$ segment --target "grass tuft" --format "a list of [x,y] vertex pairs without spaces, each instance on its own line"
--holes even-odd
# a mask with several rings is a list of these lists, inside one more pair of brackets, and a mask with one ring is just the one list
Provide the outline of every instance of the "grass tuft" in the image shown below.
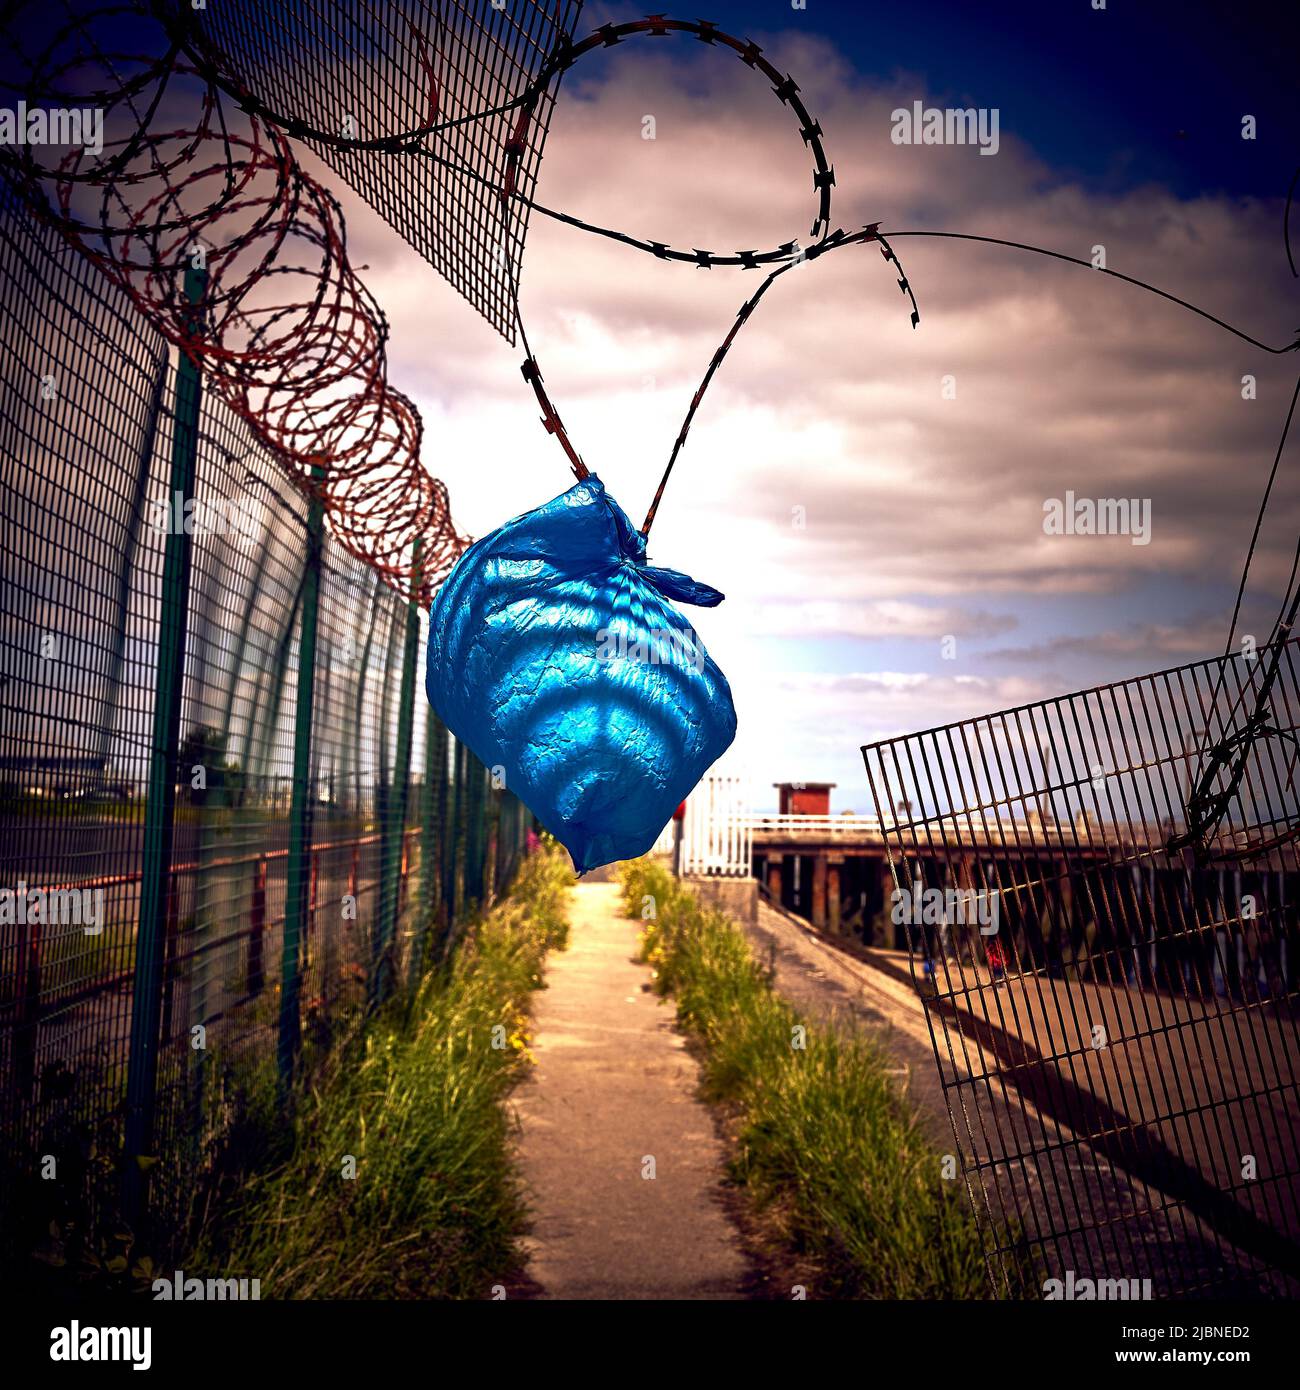
[[[262,1298],[482,1298],[518,1270],[525,1209],[511,1159],[509,1121],[502,1102],[531,1057],[527,1000],[541,984],[544,954],[567,943],[566,890],[573,880],[566,857],[548,838],[541,849],[526,859],[508,898],[467,932],[452,961],[427,975],[412,1004],[397,1004],[373,1020],[356,1046],[299,1098],[289,1130],[279,1141],[263,1134],[262,1152],[241,1176],[238,1194],[209,1216],[196,1249],[182,1262],[185,1269],[209,1276],[260,1278]],[[343,1176],[349,1156],[355,1163],[355,1178]]]
[[730,1170],[759,1210],[778,1223],[783,1241],[797,1254],[812,1257],[819,1272],[821,1297],[901,1299],[976,1299],[990,1297],[980,1238],[965,1190],[941,1176],[941,1156],[923,1136],[914,1113],[890,1082],[888,1059],[870,1037],[849,1027],[808,1025],[775,991],[739,928],[717,910],[705,909],[660,866],[641,859],[622,868],[625,908],[636,917],[652,902],[655,914],[642,931],[642,958],[653,967],[657,991],[675,996],[679,1024],[701,1044],[704,1096],[733,1108],[739,1120]]

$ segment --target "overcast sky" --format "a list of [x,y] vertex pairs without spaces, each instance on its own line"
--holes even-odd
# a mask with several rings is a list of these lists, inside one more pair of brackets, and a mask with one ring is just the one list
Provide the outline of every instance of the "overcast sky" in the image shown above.
[[[1235,587],[1300,361],[1264,353],[1179,308],[1090,271],[1000,248],[901,237],[894,243],[920,302],[920,327],[875,246],[843,250],[781,277],[741,335],[702,407],[651,536],[650,558],[724,590],[721,608],[687,611],[732,685],[741,730],[730,761],[753,779],[760,808],[778,779],[835,781],[832,809],[871,810],[859,746],[874,739],[1211,655],[1222,648]],[[1005,35],[973,29],[962,8],[928,5],[865,24],[814,0],[801,12],[781,4],[715,6],[709,16],[757,40],[798,82],[835,167],[834,225],[957,230],[1034,243],[1088,259],[1103,245],[1108,267],[1155,283],[1275,346],[1295,339],[1300,303],[1281,237],[1284,199],[1300,150],[1264,55],[1278,46],[1257,30],[1255,55],[1185,16],[1152,64],[1134,56],[1134,19],[1078,1],[1037,27],[1007,7]],[[676,246],[734,250],[807,237],[815,206],[808,157],[789,113],[735,56],[681,38],[636,42],[585,61],[562,84],[536,196],[545,204]],[[670,265],[535,216],[523,263],[523,312],[551,394],[585,460],[638,523],[708,359],[759,280],[755,273]],[[352,254],[391,320],[390,378],[423,409],[427,463],[448,485],[460,527],[478,536],[568,487],[573,478],[518,372],[521,357],[353,195],[346,196]],[[1285,587],[1300,518],[1294,463],[1282,469],[1240,630],[1266,635]],[[999,149],[892,143],[892,112],[915,103],[999,110]],[[1044,504],[1071,491],[1079,498],[1132,498],[1151,508],[1149,540],[1044,534]],[[637,11],[588,7],[578,32]],[[1258,140],[1240,138],[1245,114],[1257,116]]]

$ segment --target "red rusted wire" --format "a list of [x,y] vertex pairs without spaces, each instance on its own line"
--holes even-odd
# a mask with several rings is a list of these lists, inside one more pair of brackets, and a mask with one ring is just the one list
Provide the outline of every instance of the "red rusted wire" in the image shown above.
[[[452,524],[447,489],[421,462],[422,421],[415,405],[387,382],[385,315],[349,263],[343,215],[335,197],[299,165],[283,132],[241,111],[170,42],[163,27],[128,4],[79,4],[36,52],[23,51],[33,5],[9,5],[0,18],[0,38],[12,45],[29,104],[97,105],[104,111],[105,145],[97,161],[80,148],[49,164],[30,146],[13,146],[5,155],[31,205],[74,247],[103,270],[166,337],[200,366],[210,387],[239,415],[300,490],[323,501],[329,526],[345,549],[376,568],[393,588],[426,601],[468,543]],[[183,294],[184,267],[200,258],[208,274],[202,312],[197,319]],[[156,56],[144,56],[115,37],[127,16],[138,30],[156,36]],[[416,538],[422,540],[420,574],[412,568]],[[430,101],[436,107],[438,86],[430,74]]]

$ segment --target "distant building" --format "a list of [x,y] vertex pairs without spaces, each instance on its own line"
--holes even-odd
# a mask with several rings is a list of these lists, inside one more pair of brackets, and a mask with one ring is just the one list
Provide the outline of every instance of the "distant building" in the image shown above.
[[133,791],[130,783],[119,778],[108,784],[108,760],[102,756],[84,755],[58,755],[43,752],[34,754],[0,754],[0,783],[10,791],[36,798],[67,799],[92,793],[128,799]]
[[829,815],[830,792],[837,784],[816,782],[788,782],[775,785],[779,795],[779,815],[798,815],[825,816]]

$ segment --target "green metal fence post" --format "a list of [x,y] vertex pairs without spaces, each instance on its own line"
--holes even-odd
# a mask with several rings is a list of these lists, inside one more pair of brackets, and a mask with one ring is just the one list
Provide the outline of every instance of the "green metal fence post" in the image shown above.
[[[314,708],[321,559],[324,536],[324,506],[314,495],[307,506],[307,554],[303,579],[296,697],[293,769],[286,876],[286,896],[282,946],[281,981],[277,1059],[279,1083],[283,1095],[291,1086],[301,1038],[302,949],[306,934],[309,899],[308,883],[315,790],[312,777],[312,731]],[[313,466],[313,477],[319,481],[326,475],[323,466]]]
[[420,928],[416,936],[412,964],[412,986],[418,986],[427,952],[436,959],[442,894],[441,856],[444,832],[441,818],[445,811],[448,743],[446,730],[431,705],[427,705],[425,747],[424,796],[422,812],[420,904]]
[[408,805],[413,735],[415,686],[419,657],[420,624],[418,603],[421,544],[417,537],[413,550],[413,568],[415,580],[407,607],[395,759],[391,789],[381,830],[382,840],[381,868],[382,882],[378,929],[377,968],[374,974],[375,1002],[382,1002],[391,991],[396,972],[395,957],[400,897],[399,890]]
[[445,825],[446,855],[444,861],[444,902],[446,906],[446,926],[443,951],[449,951],[454,944],[457,919],[461,907],[460,868],[461,854],[465,838],[465,818],[469,752],[467,746],[457,737],[453,759],[453,773],[448,802],[448,815]]
[[465,873],[463,897],[466,908],[472,910],[480,908],[485,901],[484,884],[484,869],[486,858],[487,820],[487,788],[491,773],[476,757],[471,756],[468,766],[469,786],[467,821]]
[[[166,534],[160,598],[158,651],[147,800],[143,832],[141,888],[137,932],[124,1131],[123,1212],[128,1223],[139,1233],[147,1215],[145,1166],[152,1153],[168,906],[172,872],[176,779],[193,537],[173,524]],[[201,382],[198,366],[183,352],[178,354],[168,501],[170,515],[180,514],[195,490]],[[206,284],[206,271],[188,264],[184,274],[184,291],[197,323]]]
[[450,733],[441,720],[437,720],[437,765],[436,798],[438,834],[438,850],[436,862],[437,886],[437,942],[435,958],[441,960],[445,954],[450,926],[449,866],[454,840],[454,807],[451,777],[452,746]]
[[484,905],[489,907],[496,902],[500,889],[499,874],[501,850],[500,838],[501,826],[501,810],[503,790],[497,787],[495,778],[489,773],[487,782],[486,803],[486,824],[484,866]]

